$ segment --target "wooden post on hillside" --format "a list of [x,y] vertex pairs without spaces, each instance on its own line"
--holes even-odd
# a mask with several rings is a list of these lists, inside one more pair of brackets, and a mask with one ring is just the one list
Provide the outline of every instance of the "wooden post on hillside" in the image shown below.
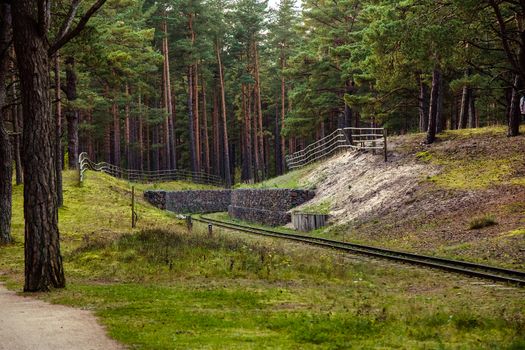
[[187,228],[190,233],[192,232],[192,225],[193,227],[192,219],[191,215],[187,215],[189,216],[186,216],[186,220]]
[[136,222],[135,203],[135,188],[136,187],[132,186],[132,190],[131,195],[132,199],[131,200],[131,214],[132,224],[132,228],[135,228],[136,226]]
[[383,130],[384,152],[384,161],[387,162],[387,130],[385,127]]
[[210,222],[208,225],[208,236],[211,237],[213,236],[213,226]]

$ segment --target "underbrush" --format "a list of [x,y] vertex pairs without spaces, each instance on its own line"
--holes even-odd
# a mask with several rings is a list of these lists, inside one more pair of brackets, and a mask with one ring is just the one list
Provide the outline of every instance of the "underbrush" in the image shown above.
[[[522,290],[487,286],[474,280],[440,272],[359,257],[304,245],[232,232],[214,227],[213,235],[208,237],[206,225],[196,223],[191,233],[173,215],[149,206],[139,195],[137,199],[138,228],[130,229],[130,184],[88,171],[85,184],[78,186],[75,172],[65,172],[65,207],[61,209],[59,221],[67,284],[67,288],[39,296],[49,301],[93,310],[107,327],[111,336],[134,349],[265,349],[430,348],[520,348],[525,342],[524,294]],[[0,248],[0,269],[10,288],[21,290],[23,270],[23,224],[21,187],[15,187],[14,228],[15,244]]]

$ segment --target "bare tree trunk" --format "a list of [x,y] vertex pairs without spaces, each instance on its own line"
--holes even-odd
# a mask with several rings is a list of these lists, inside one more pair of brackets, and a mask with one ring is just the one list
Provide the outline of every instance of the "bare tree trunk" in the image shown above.
[[202,90],[202,120],[203,140],[205,171],[206,173],[210,173],[210,157],[209,138],[208,131],[207,110],[206,91],[206,87],[204,78],[202,78],[201,88]]
[[[466,85],[463,87],[462,94],[461,105],[459,118],[458,125],[458,129],[464,129],[467,127],[468,119],[469,106],[469,102],[471,95],[471,91],[470,86]],[[471,74],[471,70],[467,69],[464,76],[469,77]]]
[[256,138],[257,143],[258,141],[259,159],[259,165],[258,172],[260,171],[262,178],[265,178],[265,170],[266,168],[265,161],[263,123],[262,107],[261,94],[261,90],[259,68],[259,62],[258,55],[257,44],[258,43],[254,42],[254,48],[255,70],[255,86],[257,109],[257,119],[258,128]]
[[138,101],[138,109],[139,113],[138,118],[138,162],[139,168],[140,170],[144,170],[144,146],[143,135],[144,131],[143,129],[143,125],[142,104],[141,95],[139,92]]
[[429,99],[428,88],[427,84],[423,82],[419,73],[417,76],[417,80],[419,88],[418,107],[419,105],[419,128],[421,132],[426,132],[428,129],[429,105]]
[[55,164],[56,175],[57,185],[57,205],[62,208],[63,202],[63,194],[62,171],[62,147],[61,143],[62,129],[61,125],[62,117],[61,92],[60,67],[60,57],[58,51],[55,56],[54,62],[55,86],[55,98],[56,102],[55,109],[55,136],[56,140],[55,149],[55,155],[56,159]]
[[4,123],[7,123],[7,109],[4,109],[6,102],[6,83],[9,65],[9,49],[11,38],[11,6],[3,2],[0,6],[1,25],[0,28],[0,245],[12,242],[11,229],[12,203],[12,152],[10,140]]
[[191,166],[193,171],[198,171],[198,164],[196,159],[197,157],[195,146],[196,145],[195,138],[195,131],[193,111],[193,94],[194,90],[193,85],[194,80],[193,77],[193,67],[191,64],[188,68],[188,123],[189,139],[190,156]]
[[223,70],[220,53],[220,48],[217,42],[216,46],[218,69],[219,67],[219,76],[221,91],[221,99],[222,121],[223,125],[222,129],[223,137],[224,161],[224,169],[226,185],[227,187],[231,187],[232,183],[230,167],[229,144],[228,137],[227,120],[226,105],[225,96],[224,81]]
[[468,127],[471,128],[476,128],[476,124],[477,116],[476,118],[475,98],[475,91],[472,87],[469,90],[469,94],[468,115]]
[[126,98],[125,109],[125,143],[126,163],[128,168],[133,168],[132,163],[132,159],[130,143],[131,139],[130,134],[130,127],[131,127],[130,123],[130,119],[129,92],[129,87],[127,83],[125,85],[125,94]]
[[[68,165],[69,169],[76,169],[78,165],[78,126],[79,120],[78,115],[78,111],[74,106],[67,109],[66,115],[68,126]],[[66,83],[67,81],[66,90],[67,98],[69,102],[74,102],[77,98],[77,78],[75,68],[75,61],[73,57],[68,57],[66,60]]]
[[442,77],[439,81],[438,92],[438,99],[436,115],[436,131],[437,133],[441,133],[444,129],[445,122],[444,121],[443,107],[444,93],[444,87],[443,80]]
[[[25,278],[24,291],[45,291],[52,287],[59,288],[66,286],[60,248],[58,222],[58,211],[56,195],[56,173],[54,161],[55,142],[54,121],[51,114],[49,90],[49,60],[48,56],[49,44],[46,35],[48,29],[43,18],[49,18],[49,13],[42,9],[40,15],[36,13],[35,6],[32,0],[18,0],[12,6],[14,42],[20,77],[24,120],[23,151],[24,178],[25,258]],[[40,22],[40,27],[34,24]]]
[[220,175],[220,143],[219,120],[219,108],[218,95],[215,87],[213,97],[212,125],[213,143],[212,149],[213,153],[214,172],[216,175]]
[[522,87],[522,82],[520,76],[516,74],[514,81],[512,93],[511,104],[508,121],[508,127],[507,136],[512,137],[520,135],[519,130],[521,116],[520,105],[519,107],[520,102],[520,98],[519,91]]
[[[14,135],[13,140],[13,147],[15,166],[16,181],[16,185],[19,185],[23,183],[23,174],[21,158],[21,131],[22,109],[21,105],[17,104],[13,104],[12,108],[13,126]],[[11,85],[13,99],[17,97],[16,88],[15,82],[18,80],[14,72],[15,70],[15,65],[13,61],[11,64],[11,68],[13,72],[11,79]],[[15,58],[14,47],[11,47],[12,56],[14,60]]]
[[440,70],[436,67],[433,71],[433,75],[431,97],[430,102],[429,121],[429,125],[426,138],[426,143],[429,144],[433,143],[435,141],[437,118],[438,112],[437,114],[439,95],[439,87],[441,76]]
[[198,66],[196,63],[194,66],[194,71],[193,80],[194,78],[193,86],[194,90],[193,94],[194,104],[194,129],[195,145],[196,163],[196,167],[197,171],[202,171],[201,162],[202,153],[201,149],[200,124],[199,105],[198,72]]
[[113,162],[116,166],[120,166],[121,159],[120,140],[120,119],[117,102],[116,101],[116,96],[114,96],[114,100],[112,105],[113,127]]
[[285,125],[285,114],[286,94],[285,83],[284,70],[286,66],[286,60],[283,52],[281,48],[281,55],[280,59],[281,67],[281,121],[279,139],[280,139],[281,151],[280,149],[282,165],[281,163],[281,174],[285,173],[286,165],[285,159],[286,153],[286,146],[285,139],[282,135],[282,131]]
[[281,157],[282,157],[281,151],[280,124],[279,107],[277,103],[278,99],[276,95],[275,113],[274,130],[275,139],[274,145],[275,169],[276,175],[281,175],[283,170],[282,169],[282,161]]

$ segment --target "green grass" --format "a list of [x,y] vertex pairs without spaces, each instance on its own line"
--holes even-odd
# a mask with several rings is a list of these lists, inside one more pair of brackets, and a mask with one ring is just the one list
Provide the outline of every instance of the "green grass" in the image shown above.
[[[426,349],[447,348],[477,349],[520,348],[525,344],[524,291],[516,289],[504,290],[471,284],[474,280],[430,270],[352,257],[324,249],[216,229],[212,238],[207,236],[205,225],[196,223],[191,234],[173,215],[151,207],[138,196],[139,221],[137,229],[130,229],[129,184],[101,174],[89,172],[85,184],[78,186],[74,172],[65,172],[65,207],[60,210],[60,226],[65,269],[68,282],[67,288],[39,296],[52,302],[93,310],[107,328],[111,336],[134,349],[313,349],[392,348]],[[10,288],[21,291],[23,270],[22,187],[14,187],[14,230],[15,244],[0,248],[0,269]],[[170,184],[175,187],[187,184]]]
[[237,184],[235,188],[259,188],[263,189],[268,188],[309,189],[313,189],[313,185],[307,182],[307,178],[315,169],[317,166],[317,164],[310,164],[310,165],[300,168],[296,170],[290,171],[283,175],[263,181],[258,183],[252,184]]

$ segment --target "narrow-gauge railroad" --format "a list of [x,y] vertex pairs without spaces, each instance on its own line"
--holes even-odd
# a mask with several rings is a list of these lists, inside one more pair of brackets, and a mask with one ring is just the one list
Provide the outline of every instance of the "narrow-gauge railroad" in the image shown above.
[[504,282],[519,286],[525,286],[525,272],[480,264],[437,257],[417,254],[358,244],[344,242],[322,238],[295,234],[278,232],[273,230],[259,228],[222,221],[202,216],[198,217],[193,217],[192,220],[231,230],[285,239],[321,246],[344,251],[376,257],[417,265],[429,267],[495,281]]

